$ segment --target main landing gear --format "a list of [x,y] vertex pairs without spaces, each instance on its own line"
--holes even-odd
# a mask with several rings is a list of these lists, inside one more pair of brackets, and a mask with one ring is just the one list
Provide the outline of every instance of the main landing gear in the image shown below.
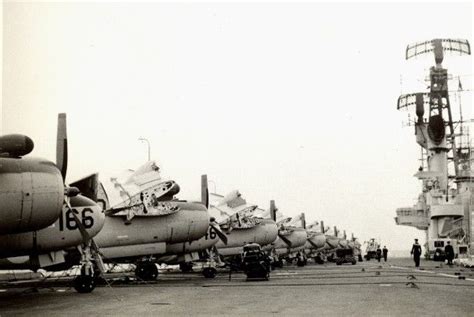
[[301,254],[298,254],[297,259],[297,265],[298,267],[302,267],[306,265],[307,264],[307,260],[305,256]]
[[158,271],[157,267],[155,263],[150,261],[141,261],[136,264],[135,274],[138,279],[145,281],[149,281],[156,280],[156,279],[158,275]]
[[217,270],[213,267],[205,267],[202,272],[203,276],[206,278],[215,278],[216,274],[217,274]]

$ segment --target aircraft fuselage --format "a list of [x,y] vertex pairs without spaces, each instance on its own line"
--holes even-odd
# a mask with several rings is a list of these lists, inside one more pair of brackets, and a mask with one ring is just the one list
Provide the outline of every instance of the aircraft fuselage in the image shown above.
[[264,219],[262,222],[250,228],[242,229],[234,229],[229,233],[227,233],[228,242],[226,246],[220,239],[216,244],[219,254],[225,256],[233,256],[240,255],[245,244],[252,243],[256,243],[262,246],[270,244],[277,238],[278,230],[276,223],[272,220],[268,219]]

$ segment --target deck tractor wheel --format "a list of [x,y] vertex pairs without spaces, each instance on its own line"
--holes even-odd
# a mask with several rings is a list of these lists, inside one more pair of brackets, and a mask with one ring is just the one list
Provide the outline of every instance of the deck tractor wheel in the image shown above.
[[270,273],[268,272],[267,272],[264,277],[264,280],[268,281],[270,277]]
[[158,270],[154,262],[143,261],[145,262],[139,262],[136,267],[135,272],[136,277],[140,279],[145,281],[149,281],[156,280],[156,279],[158,275]]
[[73,285],[75,289],[78,293],[91,293],[94,289],[96,285],[95,279],[93,276],[87,275],[83,275],[81,274],[74,279]]
[[322,256],[318,256],[314,257],[314,262],[318,264],[324,264],[324,260],[320,257]]
[[192,272],[193,270],[193,263],[189,262],[184,262],[186,263],[181,263],[179,264],[180,270],[184,273]]
[[211,267],[206,267],[205,269],[204,267],[202,274],[203,274],[205,278],[215,278],[216,274],[217,274],[217,270],[215,268]]
[[283,268],[283,261],[282,259],[278,259],[278,260],[274,262],[274,266],[279,268]]

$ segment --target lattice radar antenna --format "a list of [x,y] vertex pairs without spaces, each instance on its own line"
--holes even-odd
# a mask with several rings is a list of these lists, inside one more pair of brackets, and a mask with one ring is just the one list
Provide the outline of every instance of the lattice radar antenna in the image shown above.
[[468,40],[458,39],[433,39],[433,40],[412,44],[407,46],[406,51],[406,60],[425,53],[433,52],[435,57],[435,61],[437,65],[441,64],[444,58],[444,51],[452,52],[456,52],[460,55],[466,54],[467,55],[471,55],[471,49]]
[[432,135],[436,144],[440,143],[445,133],[445,127],[449,128],[447,136],[453,151],[453,159],[455,163],[455,169],[457,175],[457,163],[456,147],[454,137],[455,135],[449,97],[447,69],[442,67],[445,52],[452,52],[461,55],[471,55],[471,49],[468,41],[461,39],[435,39],[408,45],[406,49],[406,58],[407,60],[422,54],[433,52],[435,60],[436,66],[430,68],[430,91],[426,92],[414,93],[402,95],[398,98],[397,105],[398,110],[414,105],[416,106],[417,124],[423,123],[423,118],[425,111],[425,105],[429,110],[429,127],[428,132],[433,132]]

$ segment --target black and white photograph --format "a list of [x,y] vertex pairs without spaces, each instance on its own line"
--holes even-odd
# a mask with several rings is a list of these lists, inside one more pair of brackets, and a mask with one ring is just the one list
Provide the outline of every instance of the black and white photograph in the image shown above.
[[0,164],[0,316],[474,316],[474,185],[473,28],[473,2],[440,1],[216,1],[126,1],[92,0],[35,1],[3,0],[0,6],[1,43]]

